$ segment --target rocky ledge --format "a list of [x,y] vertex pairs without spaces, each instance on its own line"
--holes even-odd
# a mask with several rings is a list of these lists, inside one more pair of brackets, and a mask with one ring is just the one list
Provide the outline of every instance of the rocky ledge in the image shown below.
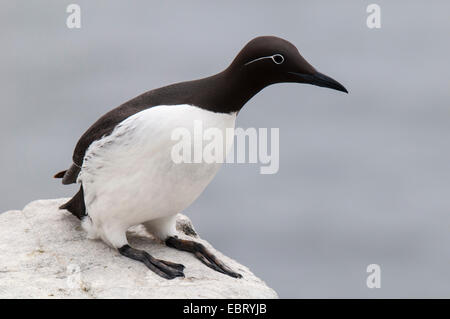
[[197,235],[189,219],[183,215],[178,215],[177,228],[180,237],[195,239],[208,247],[234,270],[242,274],[243,278],[235,279],[214,271],[203,264],[191,254],[166,247],[146,232],[141,225],[129,230],[128,236],[130,244],[137,248],[146,250],[156,257],[185,265],[185,278],[178,278],[171,280],[163,279],[149,270],[142,264],[124,257],[100,241],[87,239],[85,232],[81,229],[79,221],[66,211],[57,208],[68,199],[33,201],[22,210],[8,211],[0,215],[0,298],[277,298],[276,292],[259,279],[246,267],[216,251],[210,244]]

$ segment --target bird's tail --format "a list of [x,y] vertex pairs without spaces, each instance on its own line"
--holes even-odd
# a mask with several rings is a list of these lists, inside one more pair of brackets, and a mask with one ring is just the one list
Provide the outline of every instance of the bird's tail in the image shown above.
[[84,201],[84,195],[83,186],[81,186],[79,192],[71,199],[66,203],[59,207],[61,209],[66,209],[79,219],[82,219],[85,215],[86,217],[86,209]]
[[72,164],[70,168],[66,170],[56,173],[53,177],[55,178],[62,179],[62,184],[66,185],[69,184],[75,183],[77,182],[77,178],[81,170],[81,167],[75,164]]
[[63,178],[67,171],[68,170],[63,170],[65,171],[61,171],[57,173],[52,177],[57,178],[60,179],[58,178]]

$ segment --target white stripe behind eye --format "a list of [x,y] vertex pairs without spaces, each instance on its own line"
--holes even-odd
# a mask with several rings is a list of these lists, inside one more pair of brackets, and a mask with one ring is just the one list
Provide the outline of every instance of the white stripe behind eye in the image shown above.
[[[276,64],[282,64],[284,62],[284,58],[283,55],[279,54],[274,54],[274,55],[262,57],[255,59],[244,64],[245,66],[257,61],[264,59],[272,59],[272,61]],[[281,56],[282,58],[282,62],[278,63],[276,62],[274,58],[276,56]]]

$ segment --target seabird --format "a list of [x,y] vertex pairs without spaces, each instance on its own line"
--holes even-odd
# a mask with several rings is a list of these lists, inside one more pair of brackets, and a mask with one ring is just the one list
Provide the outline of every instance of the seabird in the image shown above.
[[245,45],[232,62],[224,71],[206,78],[173,84],[146,92],[111,110],[95,122],[80,138],[73,153],[73,162],[69,169],[58,173],[53,177],[62,179],[63,184],[80,183],[80,189],[72,199],[60,207],[69,211],[79,219],[89,238],[99,238],[119,251],[122,255],[141,262],[161,277],[169,279],[184,276],[183,265],[155,258],[145,251],[130,247],[126,235],[127,228],[143,223],[147,230],[170,247],[193,253],[199,260],[212,269],[236,278],[242,276],[229,268],[200,243],[178,238],[175,229],[176,214],[187,208],[202,192],[211,181],[220,167],[220,163],[174,163],[171,157],[171,150],[175,142],[171,137],[171,131],[182,126],[192,132],[194,121],[201,121],[204,128],[234,129],[236,116],[243,106],[257,93],[271,84],[287,82],[304,83],[329,88],[348,93],[342,84],[319,72],[302,57],[296,47],[288,41],[274,36],[256,37]]

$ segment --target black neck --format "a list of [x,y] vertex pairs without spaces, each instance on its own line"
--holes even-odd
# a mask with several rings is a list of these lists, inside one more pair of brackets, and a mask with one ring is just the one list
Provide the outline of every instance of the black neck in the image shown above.
[[239,111],[248,101],[268,84],[251,76],[242,70],[237,70],[230,66],[229,68],[215,75],[205,78],[197,80],[175,84],[180,93],[183,93],[185,102],[214,112],[223,113],[230,113]]

